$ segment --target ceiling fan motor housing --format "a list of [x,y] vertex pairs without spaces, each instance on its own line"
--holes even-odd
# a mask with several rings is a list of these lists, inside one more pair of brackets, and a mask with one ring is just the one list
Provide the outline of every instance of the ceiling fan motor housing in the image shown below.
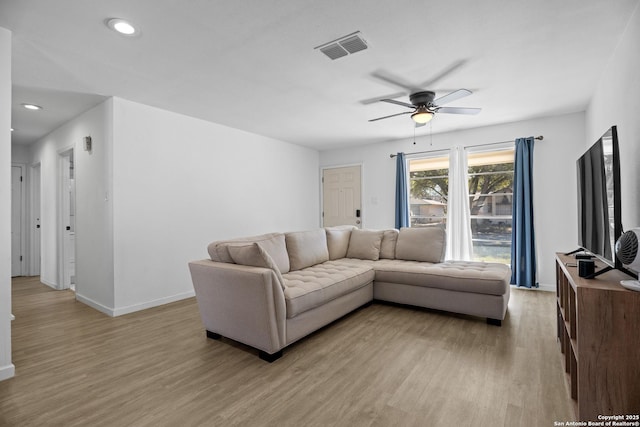
[[413,105],[417,107],[422,106],[426,106],[428,107],[432,106],[435,97],[435,93],[431,91],[420,91],[422,92],[417,92],[410,95],[410,101]]

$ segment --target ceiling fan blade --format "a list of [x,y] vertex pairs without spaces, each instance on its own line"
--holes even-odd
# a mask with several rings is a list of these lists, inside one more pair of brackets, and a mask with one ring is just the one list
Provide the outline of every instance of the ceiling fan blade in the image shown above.
[[439,113],[457,114],[474,115],[480,113],[482,109],[480,108],[458,107],[441,107],[436,110]]
[[411,114],[414,112],[401,112],[403,113],[399,113],[391,115],[381,117],[373,119],[367,120],[370,122],[376,121],[380,120],[394,117],[402,115]]
[[460,89],[455,91],[441,97],[435,100],[434,99],[434,104],[439,105],[443,105],[449,103],[467,96],[472,94],[472,92],[466,89]]
[[384,99],[392,99],[401,97],[407,95],[407,92],[400,92],[392,94],[389,95],[361,100],[360,103],[364,105],[367,105],[379,102],[383,100]]
[[399,101],[391,99],[381,99],[380,101],[390,103],[403,106],[413,109],[417,108],[414,105]]
[[435,83],[462,66],[468,61],[466,60],[460,60],[455,62],[447,68],[441,71],[441,72],[430,79],[422,83],[420,86],[424,88],[432,87]]
[[406,90],[410,92],[415,92],[421,90],[421,88],[411,83],[406,81],[401,78],[383,70],[377,70],[371,74],[371,76],[388,83]]

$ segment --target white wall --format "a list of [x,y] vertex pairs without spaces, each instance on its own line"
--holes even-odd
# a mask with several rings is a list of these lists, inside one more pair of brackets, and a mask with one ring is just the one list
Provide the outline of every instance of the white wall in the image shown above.
[[16,144],[11,144],[11,160],[13,163],[26,164],[30,163],[30,157],[29,146],[22,145]]
[[10,135],[11,119],[11,33],[4,28],[0,28],[0,381],[13,376],[15,371],[11,357],[11,211],[11,139]]
[[640,4],[632,16],[616,50],[613,54],[592,98],[586,114],[587,131],[584,149],[592,144],[613,125],[617,125],[621,160],[621,182],[622,222],[625,229],[640,227],[640,196],[638,190],[640,186],[640,122],[638,118],[640,114],[640,49],[638,41],[640,37]]
[[[41,164],[41,281],[55,288],[61,288],[58,257],[61,229],[58,219],[59,211],[58,201],[59,193],[60,153],[73,147],[76,190],[76,295],[78,299],[97,308],[106,307],[110,308],[114,306],[113,279],[113,254],[111,185],[112,179],[111,138],[113,102],[108,100],[70,121],[35,143],[31,148],[31,164]],[[83,139],[86,135],[93,138],[93,148],[90,153],[83,150]]]
[[114,98],[114,228],[115,314],[121,314],[193,295],[193,289],[187,266],[188,261],[208,257],[206,247],[211,241],[274,231],[301,230],[318,227],[319,196],[318,155],[317,151],[121,99]]
[[[76,298],[110,315],[119,315],[192,296],[193,290],[187,266],[188,261],[207,257],[206,245],[213,240],[276,231],[307,229],[318,226],[319,194],[317,151],[113,97],[67,123],[32,146],[30,163],[41,165],[41,204],[42,242],[41,281],[59,288],[58,247],[58,194],[59,154],[70,148],[75,148],[76,196]],[[92,136],[93,148],[91,152],[83,151],[84,136]]]
[[456,145],[466,146],[512,140],[516,138],[543,135],[544,141],[536,141],[534,152],[534,215],[536,231],[538,266],[538,275],[541,288],[555,289],[555,252],[575,249],[577,238],[577,203],[575,161],[584,150],[584,113],[578,113],[562,116],[537,119],[434,135],[431,139],[423,134],[416,139],[416,145],[410,140],[406,140],[320,152],[320,167],[357,163],[363,164],[363,225],[368,228],[389,228],[394,226],[395,180],[395,160],[388,156],[393,153],[446,149]]

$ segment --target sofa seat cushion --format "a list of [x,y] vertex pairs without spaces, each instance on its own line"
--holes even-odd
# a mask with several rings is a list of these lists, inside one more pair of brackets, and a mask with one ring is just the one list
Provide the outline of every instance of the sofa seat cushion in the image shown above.
[[322,305],[371,283],[374,278],[374,272],[370,265],[355,263],[343,263],[339,261],[328,261],[320,264],[283,274],[284,282],[284,292],[288,319],[306,311]]
[[422,262],[398,260],[380,260],[372,264],[375,271],[375,282],[395,283],[451,290],[455,291],[494,295],[504,295],[508,290],[511,274],[510,268],[504,264],[476,262],[454,261],[434,264]]

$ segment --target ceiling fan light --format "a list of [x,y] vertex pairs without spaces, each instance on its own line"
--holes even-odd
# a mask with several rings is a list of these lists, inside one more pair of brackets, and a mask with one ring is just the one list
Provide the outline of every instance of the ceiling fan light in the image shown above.
[[432,112],[422,109],[417,110],[419,111],[414,112],[411,116],[411,117],[416,123],[423,124],[427,123],[432,119],[434,114]]

